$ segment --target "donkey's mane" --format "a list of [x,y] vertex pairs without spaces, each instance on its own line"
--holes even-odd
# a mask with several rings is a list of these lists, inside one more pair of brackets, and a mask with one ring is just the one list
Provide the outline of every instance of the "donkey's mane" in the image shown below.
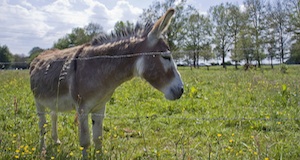
[[102,33],[94,37],[92,41],[91,40],[91,45],[96,46],[94,45],[99,45],[109,43],[127,39],[132,37],[137,38],[142,38],[146,37],[151,30],[153,26],[153,23],[147,23],[143,26],[139,23],[137,23],[135,27],[135,28],[128,26],[122,30],[120,31],[113,31],[109,34]]

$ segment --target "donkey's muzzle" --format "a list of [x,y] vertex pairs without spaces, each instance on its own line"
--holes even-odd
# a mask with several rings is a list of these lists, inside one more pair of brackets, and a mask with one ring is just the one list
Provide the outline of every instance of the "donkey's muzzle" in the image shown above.
[[171,100],[176,100],[180,98],[184,92],[184,90],[183,86],[181,86],[177,87],[171,88],[171,90],[169,95],[165,95],[166,99]]

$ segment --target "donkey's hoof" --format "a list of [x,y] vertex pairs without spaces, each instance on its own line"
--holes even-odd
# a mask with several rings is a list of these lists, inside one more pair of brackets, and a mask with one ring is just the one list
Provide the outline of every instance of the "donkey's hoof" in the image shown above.
[[61,142],[58,138],[55,142],[55,144],[60,145],[61,143]]

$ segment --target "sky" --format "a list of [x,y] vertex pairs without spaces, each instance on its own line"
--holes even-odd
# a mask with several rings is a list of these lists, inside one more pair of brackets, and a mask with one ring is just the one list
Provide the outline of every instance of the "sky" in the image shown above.
[[[0,0],[0,46],[7,45],[11,53],[28,55],[29,51],[34,47],[39,47],[45,49],[51,48],[56,41],[72,31],[73,28],[86,26],[91,22],[100,24],[107,32],[111,30],[117,21],[128,21],[135,23],[143,10],[149,7],[154,1],[152,0]],[[242,5],[243,0],[187,0],[187,3],[193,6],[201,13],[206,13],[210,7],[223,3],[230,2],[234,4]]]

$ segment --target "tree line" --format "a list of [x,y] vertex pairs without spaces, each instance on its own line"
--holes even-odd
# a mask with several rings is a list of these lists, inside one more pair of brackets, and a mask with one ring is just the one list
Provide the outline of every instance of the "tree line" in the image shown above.
[[[174,58],[180,62],[197,67],[201,61],[218,60],[225,68],[227,63],[225,59],[230,59],[233,64],[237,67],[241,61],[248,64],[255,63],[260,67],[263,60],[269,59],[273,68],[273,62],[300,64],[300,0],[244,0],[243,4],[223,3],[210,7],[209,11],[205,14],[201,14],[196,8],[188,4],[186,0],[165,0],[164,2],[158,1],[153,2],[148,8],[144,9],[137,22],[143,24],[150,22],[154,22],[169,8],[175,8],[176,12],[169,29],[166,35],[171,49],[174,53]],[[96,35],[105,33],[101,25],[96,23],[91,23],[82,28],[78,27],[72,29],[72,32],[59,39],[53,44],[53,48],[63,49],[89,42]],[[45,49],[34,47],[29,53],[29,57],[22,55],[14,55],[10,53],[8,47],[4,45],[0,47],[0,62],[13,62],[24,61],[29,62]],[[127,28],[134,28],[134,22],[127,22],[119,21],[114,25],[114,32],[119,32]],[[13,67],[6,63],[2,63],[2,68]],[[13,63],[15,67],[23,63]]]

